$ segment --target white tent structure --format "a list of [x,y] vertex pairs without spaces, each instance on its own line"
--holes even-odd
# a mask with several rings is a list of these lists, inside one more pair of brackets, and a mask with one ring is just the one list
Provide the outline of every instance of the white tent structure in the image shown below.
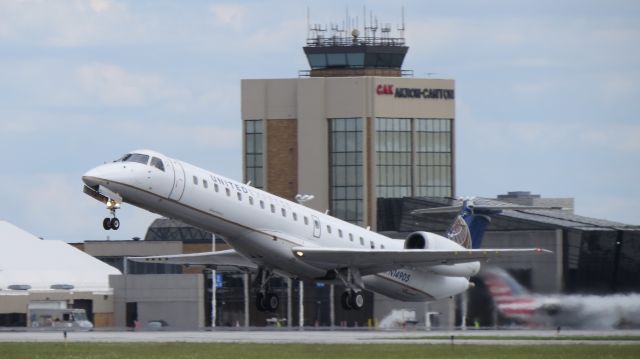
[[109,275],[122,274],[119,270],[85,253],[62,241],[54,240],[43,240],[5,221],[0,220],[0,294],[23,290],[32,291],[65,290],[96,292],[109,292]]

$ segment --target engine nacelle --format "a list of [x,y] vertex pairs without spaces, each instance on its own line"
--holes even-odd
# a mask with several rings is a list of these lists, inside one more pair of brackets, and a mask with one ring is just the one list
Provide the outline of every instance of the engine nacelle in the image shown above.
[[[435,234],[427,232],[419,231],[410,234],[405,241],[404,246],[405,249],[425,249],[438,250],[461,251],[466,251],[467,249],[445,237]],[[470,277],[478,273],[480,266],[480,262],[476,261],[475,262],[448,264],[437,264],[432,266],[424,267],[424,270],[437,274],[445,276],[462,277]]]
[[422,249],[445,250],[465,250],[465,248],[445,237],[432,233],[421,231],[410,233],[404,243],[404,249]]

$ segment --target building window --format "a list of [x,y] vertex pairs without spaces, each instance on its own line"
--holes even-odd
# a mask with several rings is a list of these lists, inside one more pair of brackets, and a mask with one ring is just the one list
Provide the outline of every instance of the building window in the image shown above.
[[254,188],[263,188],[263,133],[264,133],[262,120],[249,120],[244,121],[245,127],[245,177],[244,181],[246,182],[251,181]]
[[329,128],[330,188],[330,211],[336,217],[354,224],[361,225],[363,220],[363,205],[362,201],[363,183],[363,145],[362,141],[363,135],[363,118],[337,118],[329,120]]
[[416,196],[423,196],[444,197],[452,195],[452,146],[451,148],[452,137],[451,124],[452,120],[448,119],[415,119],[416,142],[415,155],[415,170]]
[[377,193],[377,197],[383,197],[399,198],[412,195],[412,142],[411,119],[399,118],[376,118],[376,133],[377,185],[376,189]]

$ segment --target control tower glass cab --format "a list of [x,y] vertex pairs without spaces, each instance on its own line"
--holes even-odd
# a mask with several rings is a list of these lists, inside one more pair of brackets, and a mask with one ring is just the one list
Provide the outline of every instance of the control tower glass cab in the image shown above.
[[365,36],[361,36],[359,29],[352,29],[350,36],[342,36],[334,34],[330,37],[324,37],[322,28],[317,26],[309,30],[312,36],[308,38],[304,50],[311,69],[309,73],[310,77],[373,76],[386,76],[399,77],[403,76],[402,65],[408,48],[403,37],[389,37],[390,27],[381,28],[382,36],[377,38],[371,28],[365,29]]

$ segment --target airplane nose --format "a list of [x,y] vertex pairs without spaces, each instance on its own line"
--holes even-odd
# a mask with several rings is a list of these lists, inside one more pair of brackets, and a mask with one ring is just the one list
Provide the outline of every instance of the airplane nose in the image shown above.
[[94,187],[101,184],[102,183],[104,179],[104,175],[102,170],[98,167],[97,167],[88,171],[82,176],[82,180],[86,185],[90,187]]

